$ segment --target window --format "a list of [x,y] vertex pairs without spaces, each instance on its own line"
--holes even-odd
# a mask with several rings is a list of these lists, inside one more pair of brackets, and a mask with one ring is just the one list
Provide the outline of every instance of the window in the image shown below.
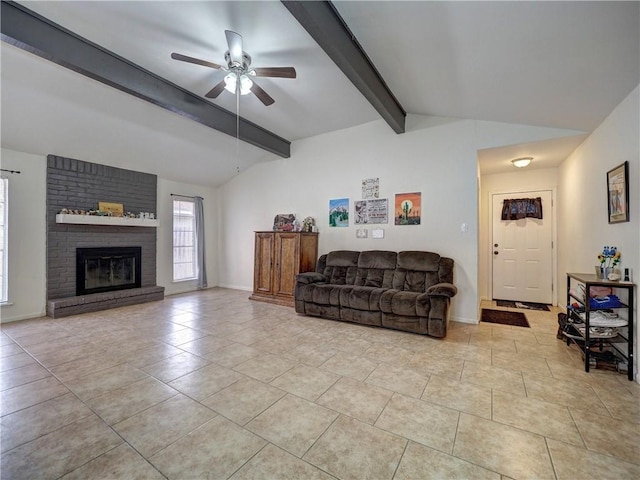
[[0,181],[0,302],[8,302],[7,262],[8,222],[8,180],[3,177]]
[[191,280],[196,278],[197,274],[195,212],[195,204],[193,200],[185,199],[173,199],[173,281]]

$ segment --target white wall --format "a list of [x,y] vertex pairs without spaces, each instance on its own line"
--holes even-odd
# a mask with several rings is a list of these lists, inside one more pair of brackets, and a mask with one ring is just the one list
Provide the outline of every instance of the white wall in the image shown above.
[[[492,233],[491,202],[491,195],[495,193],[504,193],[546,190],[556,191],[557,185],[557,168],[531,170],[523,169],[518,171],[514,168],[513,172],[501,174],[485,175],[481,178],[479,241],[479,291],[482,299],[491,299],[491,276],[492,258],[491,237]],[[556,233],[555,230],[556,218],[553,218],[554,230],[554,237]],[[559,301],[565,302],[560,295]]]
[[158,193],[157,203],[159,223],[157,234],[157,284],[165,287],[165,295],[180,293],[197,290],[196,280],[191,281],[173,282],[172,261],[172,193],[187,196],[202,196],[205,218],[205,249],[208,286],[212,287],[218,285],[218,226],[219,220],[218,216],[219,208],[218,189],[170,181],[158,178]]
[[8,282],[8,300],[10,304],[2,306],[0,312],[2,322],[19,320],[44,315],[46,310],[46,212],[46,158],[12,150],[1,149],[1,168],[12,170],[19,170],[21,174],[6,175],[9,180],[9,193]]
[[[407,117],[407,132],[398,136],[382,120],[292,143],[292,158],[258,165],[239,175],[221,188],[221,250],[226,253],[220,260],[220,285],[251,290],[253,281],[254,230],[271,230],[274,216],[279,213],[296,213],[299,219],[309,216],[315,217],[319,230],[319,252],[324,253],[337,249],[371,250],[429,250],[455,259],[454,280],[460,291],[453,301],[452,319],[477,323],[477,184],[476,153],[473,121],[411,116]],[[350,211],[353,216],[353,201],[362,199],[361,180],[375,177],[380,178],[380,197],[389,199],[390,223],[379,226],[385,230],[385,239],[357,239],[352,217],[348,228],[329,227],[328,213],[329,199],[350,198]],[[393,226],[394,194],[403,192],[422,192],[422,220],[419,226]],[[467,232],[461,232],[462,223],[469,225]]]
[[[562,291],[566,291],[566,272],[577,272],[592,273],[597,262],[596,257],[604,245],[616,245],[622,254],[620,268],[631,268],[633,282],[638,283],[640,278],[640,86],[636,88],[559,168],[559,219],[558,223],[559,253],[558,278]],[[630,221],[625,223],[608,224],[606,172],[624,162],[629,161]],[[639,329],[636,321],[636,340]],[[638,318],[636,301],[635,318]]]

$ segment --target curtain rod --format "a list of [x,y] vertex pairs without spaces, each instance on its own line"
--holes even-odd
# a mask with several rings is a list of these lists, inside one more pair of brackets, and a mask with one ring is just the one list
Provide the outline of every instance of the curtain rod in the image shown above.
[[5,172],[12,174],[21,174],[21,172],[20,171],[4,169],[0,168],[0,171]]
[[204,200],[204,198],[199,196],[191,196],[179,194],[170,193],[170,196],[177,196],[185,198],[190,198],[194,199],[196,198],[200,198]]

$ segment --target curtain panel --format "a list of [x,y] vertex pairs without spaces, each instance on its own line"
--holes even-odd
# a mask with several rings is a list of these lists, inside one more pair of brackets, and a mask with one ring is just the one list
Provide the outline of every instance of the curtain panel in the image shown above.
[[533,218],[542,219],[543,217],[541,196],[536,198],[510,199],[504,199],[501,218],[503,220],[514,220],[526,218]]
[[203,197],[194,196],[195,207],[195,211],[196,249],[198,270],[197,283],[198,289],[202,289],[207,288],[206,258],[205,251],[204,219],[203,204]]

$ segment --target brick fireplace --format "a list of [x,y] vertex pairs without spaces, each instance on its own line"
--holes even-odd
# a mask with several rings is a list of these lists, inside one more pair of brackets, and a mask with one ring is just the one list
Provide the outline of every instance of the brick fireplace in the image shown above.
[[[47,314],[55,318],[66,315],[162,299],[164,295],[164,288],[156,286],[156,228],[143,226],[99,225],[56,223],[56,216],[63,208],[86,211],[98,208],[98,202],[122,203],[126,212],[156,212],[157,176],[68,158],[48,155],[47,163]],[[89,293],[77,285],[77,250],[124,248],[139,248],[136,284],[125,288],[100,288]],[[100,267],[100,262],[93,262],[94,267]],[[103,278],[106,266],[102,264]],[[115,272],[117,278],[123,272]],[[115,268],[126,268],[121,265]]]

